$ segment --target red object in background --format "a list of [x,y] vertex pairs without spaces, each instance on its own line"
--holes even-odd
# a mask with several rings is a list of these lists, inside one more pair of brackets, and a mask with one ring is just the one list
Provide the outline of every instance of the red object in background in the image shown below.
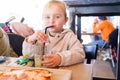
[[6,26],[3,28],[6,33],[9,29],[9,26]]
[[8,25],[7,24],[4,28],[3,26],[3,30],[8,33],[11,33],[12,31]]
[[117,60],[117,52],[115,46],[112,50],[113,59],[116,60]]

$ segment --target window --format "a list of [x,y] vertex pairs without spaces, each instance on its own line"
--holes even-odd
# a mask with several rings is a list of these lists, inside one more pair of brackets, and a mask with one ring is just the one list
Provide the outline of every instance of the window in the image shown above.
[[10,16],[15,16],[16,19],[12,21],[16,22],[20,22],[20,21],[22,18],[23,16],[25,19],[24,23],[28,24],[29,26],[34,28],[35,29],[42,28],[41,24],[42,25],[41,17],[43,6],[48,0],[0,0],[0,11],[1,9],[0,14],[0,23],[2,23],[6,22],[8,18],[12,17]]

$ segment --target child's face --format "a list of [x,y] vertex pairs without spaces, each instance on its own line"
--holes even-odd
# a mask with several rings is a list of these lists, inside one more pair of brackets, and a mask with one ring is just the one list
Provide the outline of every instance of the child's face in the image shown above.
[[57,33],[62,31],[63,27],[63,26],[67,21],[67,17],[65,16],[65,12],[62,10],[63,9],[58,6],[54,5],[49,8],[47,8],[44,12],[43,17],[44,23],[46,27],[49,26],[54,26],[48,30],[52,31],[50,32],[57,32]]

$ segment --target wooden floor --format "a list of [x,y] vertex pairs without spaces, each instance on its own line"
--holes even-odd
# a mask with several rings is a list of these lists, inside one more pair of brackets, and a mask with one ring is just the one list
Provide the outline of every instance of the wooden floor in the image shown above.
[[110,63],[111,59],[110,61],[109,59],[105,61],[103,60],[103,56],[101,56],[105,53],[99,52],[98,51],[98,55],[96,60],[93,64],[93,76],[94,80],[115,80],[115,74],[113,72],[113,68]]

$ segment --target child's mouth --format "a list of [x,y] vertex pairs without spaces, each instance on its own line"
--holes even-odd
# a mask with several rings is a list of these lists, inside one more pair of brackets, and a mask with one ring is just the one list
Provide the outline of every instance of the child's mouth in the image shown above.
[[48,28],[55,27],[53,26],[49,26],[45,28],[45,35],[46,33]]

